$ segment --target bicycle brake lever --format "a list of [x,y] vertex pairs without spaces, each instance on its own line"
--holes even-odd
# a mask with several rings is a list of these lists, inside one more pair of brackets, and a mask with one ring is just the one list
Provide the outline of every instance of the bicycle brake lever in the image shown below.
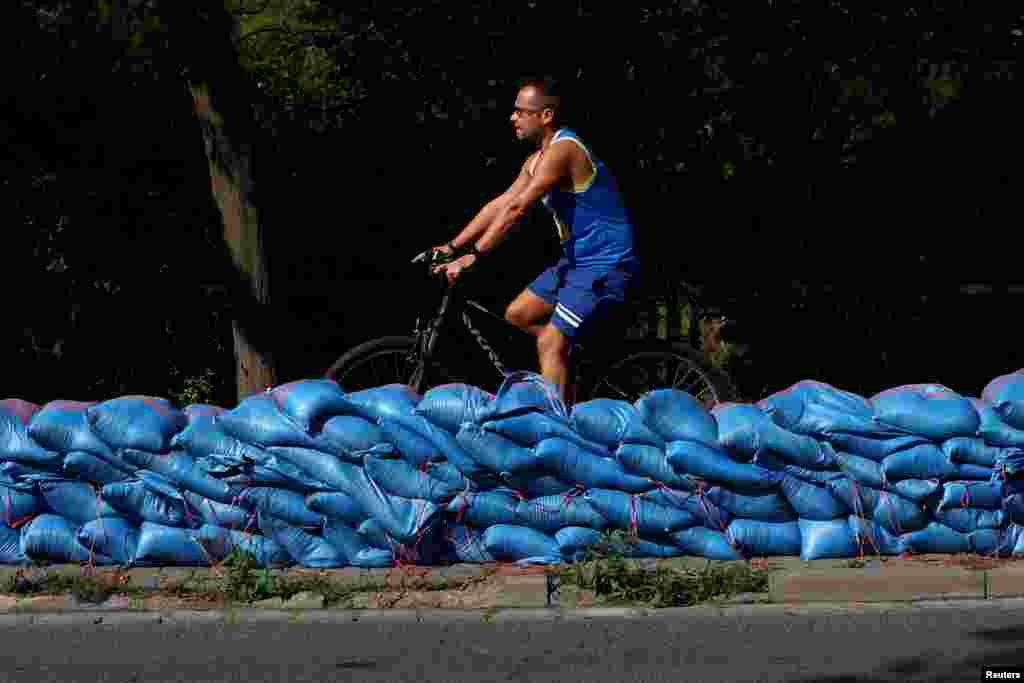
[[412,259],[411,263],[415,264],[426,260],[428,257],[429,250],[422,252],[416,256]]

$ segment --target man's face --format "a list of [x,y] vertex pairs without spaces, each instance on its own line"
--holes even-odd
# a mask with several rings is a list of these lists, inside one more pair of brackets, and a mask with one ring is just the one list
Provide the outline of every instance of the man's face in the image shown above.
[[545,98],[538,93],[531,85],[520,90],[515,101],[514,109],[510,118],[514,128],[517,139],[539,145],[543,140],[545,124],[550,123],[553,118],[553,111],[546,106]]

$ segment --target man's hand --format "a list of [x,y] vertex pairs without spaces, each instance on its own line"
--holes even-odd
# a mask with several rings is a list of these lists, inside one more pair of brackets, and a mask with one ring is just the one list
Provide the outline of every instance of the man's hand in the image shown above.
[[468,254],[446,264],[434,267],[432,272],[437,273],[444,271],[446,275],[449,285],[453,284],[462,272],[471,267],[476,263],[477,257],[472,254]]

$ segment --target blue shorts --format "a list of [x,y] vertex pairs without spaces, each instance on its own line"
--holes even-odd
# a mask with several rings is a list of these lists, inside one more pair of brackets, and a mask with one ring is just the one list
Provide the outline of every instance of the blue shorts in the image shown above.
[[603,266],[597,267],[575,266],[563,259],[544,271],[527,288],[547,304],[556,306],[550,321],[570,340],[578,340],[589,334],[604,321],[622,312],[628,291],[634,276],[632,272],[614,267]]

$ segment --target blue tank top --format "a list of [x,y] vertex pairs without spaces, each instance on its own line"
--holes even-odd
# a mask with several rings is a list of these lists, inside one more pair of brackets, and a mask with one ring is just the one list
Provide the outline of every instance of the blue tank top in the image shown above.
[[[640,263],[635,249],[633,227],[616,181],[604,164],[596,158],[573,131],[562,127],[553,137],[549,145],[566,140],[579,145],[591,162],[593,172],[589,181],[570,192],[556,187],[543,196],[542,201],[554,218],[557,234],[562,245],[565,259],[571,263],[583,266],[618,266],[634,268]],[[539,154],[530,169],[531,176],[540,157]]]

